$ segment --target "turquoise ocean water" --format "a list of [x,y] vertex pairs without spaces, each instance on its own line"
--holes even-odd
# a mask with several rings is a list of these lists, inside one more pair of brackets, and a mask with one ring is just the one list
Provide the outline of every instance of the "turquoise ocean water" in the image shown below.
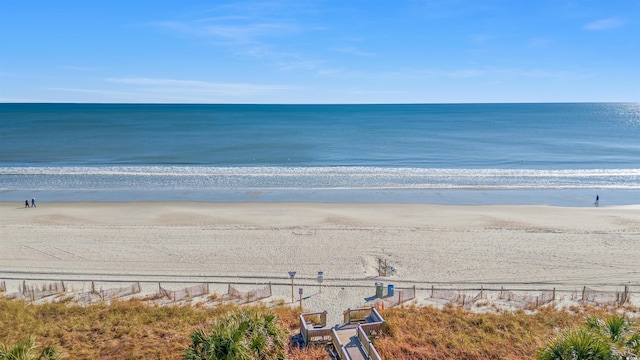
[[41,201],[152,201],[156,200],[373,202],[468,204],[544,204],[591,207],[597,193],[603,205],[640,204],[640,103],[581,103],[573,104],[321,105],[171,105],[65,104],[0,104],[0,201],[23,201],[34,196]]

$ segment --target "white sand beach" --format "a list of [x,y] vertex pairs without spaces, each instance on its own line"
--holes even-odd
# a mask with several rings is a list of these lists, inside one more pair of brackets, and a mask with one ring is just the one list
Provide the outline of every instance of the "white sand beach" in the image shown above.
[[[8,281],[61,279],[71,280],[172,282],[177,288],[181,282],[210,282],[224,290],[224,283],[254,284],[275,283],[279,296],[290,300],[290,283],[287,272],[296,271],[296,288],[304,287],[304,307],[311,311],[360,306],[375,290],[375,281],[405,286],[496,287],[575,290],[585,286],[604,289],[629,285],[636,293],[640,284],[640,206],[571,208],[540,206],[463,206],[387,204],[145,202],[141,203],[39,203],[37,208],[23,208],[20,203],[0,203],[0,278]],[[387,277],[378,277],[379,258],[388,263]],[[318,271],[324,271],[324,287],[321,295],[316,280]]]

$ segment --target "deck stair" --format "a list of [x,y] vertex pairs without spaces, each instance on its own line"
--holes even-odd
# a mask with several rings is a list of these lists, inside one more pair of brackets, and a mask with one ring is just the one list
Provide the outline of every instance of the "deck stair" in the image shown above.
[[335,349],[340,359],[345,360],[382,360],[370,340],[370,337],[381,336],[385,329],[385,321],[374,307],[366,308],[349,309],[344,312],[344,323],[331,327],[326,327],[326,316],[327,312],[309,313],[305,313],[300,315],[301,326],[300,331],[306,345],[328,344],[331,343]]

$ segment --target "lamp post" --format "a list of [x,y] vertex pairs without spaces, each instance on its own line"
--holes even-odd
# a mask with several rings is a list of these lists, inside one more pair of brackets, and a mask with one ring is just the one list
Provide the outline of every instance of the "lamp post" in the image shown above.
[[292,292],[291,299],[292,299],[291,303],[294,303],[294,278],[296,274],[296,272],[295,271],[292,271],[288,272],[288,273],[291,280],[291,286]]

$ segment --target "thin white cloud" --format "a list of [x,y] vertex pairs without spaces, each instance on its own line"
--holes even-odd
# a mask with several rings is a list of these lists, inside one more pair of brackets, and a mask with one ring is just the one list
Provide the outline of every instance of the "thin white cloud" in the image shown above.
[[[531,69],[503,68],[463,68],[459,69],[406,69],[394,71],[373,72],[353,71],[354,72],[341,71],[337,74],[342,78],[377,80],[403,80],[430,79],[477,79],[484,78],[493,80],[506,77],[513,78],[571,78],[571,79],[588,77],[591,75],[585,72],[561,70]],[[329,73],[325,75],[329,77],[334,74]]]
[[108,82],[115,83],[133,85],[148,86],[137,90],[145,92],[172,93],[179,93],[183,94],[188,93],[203,95],[230,96],[244,96],[268,93],[288,89],[289,87],[277,85],[261,85],[241,83],[217,83],[193,80],[162,79],[133,77],[131,78],[109,78],[104,80]]
[[212,16],[202,16],[202,13],[188,15],[188,19],[182,18],[178,20],[162,21],[151,24],[169,31],[179,36],[186,36],[205,41],[212,46],[223,46],[227,50],[237,55],[267,61],[280,70],[305,69],[313,71],[318,69],[311,64],[322,64],[321,60],[311,59],[306,55],[297,52],[292,44],[287,42],[283,44],[282,40],[299,35],[307,31],[321,31],[316,24],[302,24],[294,14],[311,10],[315,6],[293,1],[289,2],[272,1],[263,3],[242,2],[223,5],[204,12],[216,15]]
[[133,96],[137,94],[134,92],[126,91],[110,90],[98,89],[76,88],[71,88],[53,87],[45,89],[48,90],[63,92],[69,92],[84,93],[101,95],[111,97],[124,97]]
[[183,103],[252,102],[257,98],[267,98],[295,88],[286,86],[237,83],[217,83],[195,80],[185,80],[136,77],[124,77],[103,79],[108,85],[101,88],[76,88],[54,87],[46,90],[58,92],[83,94],[83,99],[92,100],[92,96],[103,101],[130,103]]
[[610,17],[612,18],[601,19],[587,24],[583,26],[583,29],[588,30],[605,30],[609,29],[622,27],[626,22],[625,20],[617,17]]

